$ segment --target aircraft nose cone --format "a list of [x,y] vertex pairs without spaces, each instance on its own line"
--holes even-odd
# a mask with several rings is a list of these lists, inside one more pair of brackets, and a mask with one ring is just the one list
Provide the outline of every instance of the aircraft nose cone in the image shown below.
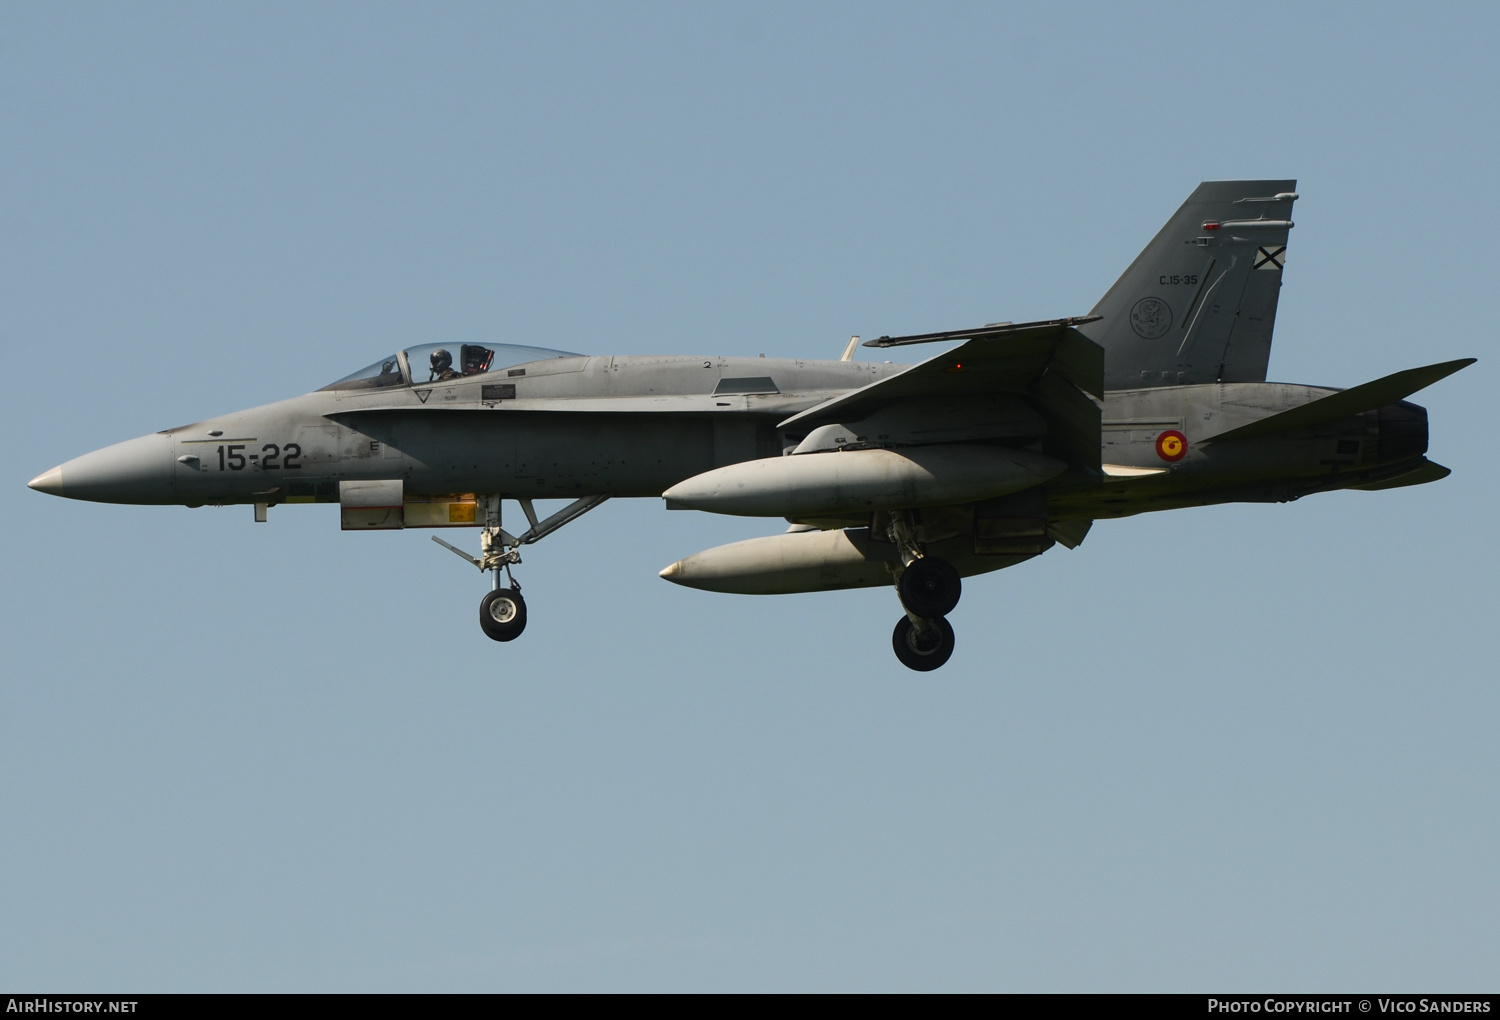
[[30,481],[28,487],[45,493],[59,496],[63,495],[61,467],[53,467]]
[[94,451],[56,467],[28,483],[32,489],[70,498],[112,503],[161,504],[173,502],[173,484],[174,470],[172,436],[152,434]]

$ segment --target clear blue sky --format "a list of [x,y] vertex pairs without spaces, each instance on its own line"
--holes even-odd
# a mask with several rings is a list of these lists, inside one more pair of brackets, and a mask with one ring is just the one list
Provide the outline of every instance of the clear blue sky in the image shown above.
[[[880,989],[1102,990],[1480,990],[1500,979],[1500,783],[1494,370],[1500,8],[1487,4],[545,4],[6,4],[0,5],[0,349],[11,381],[0,409],[0,986],[139,990]],[[526,554],[531,625],[518,643],[495,646],[475,626],[483,580],[420,533],[340,534],[332,507],[197,509],[94,506],[27,491],[27,478],[111,442],[313,389],[405,344],[491,339],[601,353],[691,352],[835,358],[846,338],[1085,313],[1199,180],[1294,175],[1300,194],[1270,371],[1274,379],[1342,386],[1461,355],[1482,362],[1418,397],[1432,412],[1432,456],[1455,473],[1431,487],[1159,514],[1097,525],[1085,544],[967,584],[953,662],[935,675],[910,674],[889,652],[897,602],[888,590],[755,599],[690,592],[656,578],[667,562],[774,526],[616,500]]]

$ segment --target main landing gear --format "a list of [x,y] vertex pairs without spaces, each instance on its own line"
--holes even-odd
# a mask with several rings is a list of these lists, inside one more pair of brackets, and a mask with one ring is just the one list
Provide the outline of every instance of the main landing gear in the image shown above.
[[[909,615],[899,618],[892,637],[893,648],[898,659],[910,669],[923,672],[934,670],[945,664],[952,655],[955,637],[952,625],[944,618],[914,620]],[[924,627],[918,630],[918,622]]]
[[945,618],[957,605],[961,595],[961,579],[956,569],[945,560],[925,554],[915,539],[910,522],[898,511],[890,514],[889,537],[898,547],[901,565],[899,569],[894,569],[897,591],[906,614],[898,620],[892,638],[894,652],[902,664],[916,671],[932,671],[944,665],[953,654],[955,639],[953,627]]
[[[433,540],[483,571],[493,572],[493,589],[481,600],[479,613],[480,625],[485,635],[496,641],[507,642],[519,637],[527,624],[527,607],[511,571],[511,567],[521,563],[519,548],[537,541],[604,502],[609,497],[602,495],[583,497],[539,523],[530,499],[518,500],[531,527],[520,536],[513,536],[501,527],[501,496],[481,496],[485,525],[480,537],[481,555],[477,559],[435,535]],[[502,584],[502,569],[508,584]]]

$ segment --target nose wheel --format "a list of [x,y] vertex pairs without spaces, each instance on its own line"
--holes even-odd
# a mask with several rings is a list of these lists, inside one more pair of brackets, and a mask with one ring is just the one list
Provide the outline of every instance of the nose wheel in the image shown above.
[[485,595],[481,602],[479,614],[481,630],[494,641],[504,642],[512,640],[519,636],[525,628],[527,620],[526,603],[517,588],[496,588]]

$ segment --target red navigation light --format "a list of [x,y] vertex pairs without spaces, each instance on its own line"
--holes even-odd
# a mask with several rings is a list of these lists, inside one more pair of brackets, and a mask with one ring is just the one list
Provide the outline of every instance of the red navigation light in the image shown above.
[[1208,231],[1218,230],[1221,225],[1219,221],[1211,220],[1207,220],[1202,223],[1201,229]]

